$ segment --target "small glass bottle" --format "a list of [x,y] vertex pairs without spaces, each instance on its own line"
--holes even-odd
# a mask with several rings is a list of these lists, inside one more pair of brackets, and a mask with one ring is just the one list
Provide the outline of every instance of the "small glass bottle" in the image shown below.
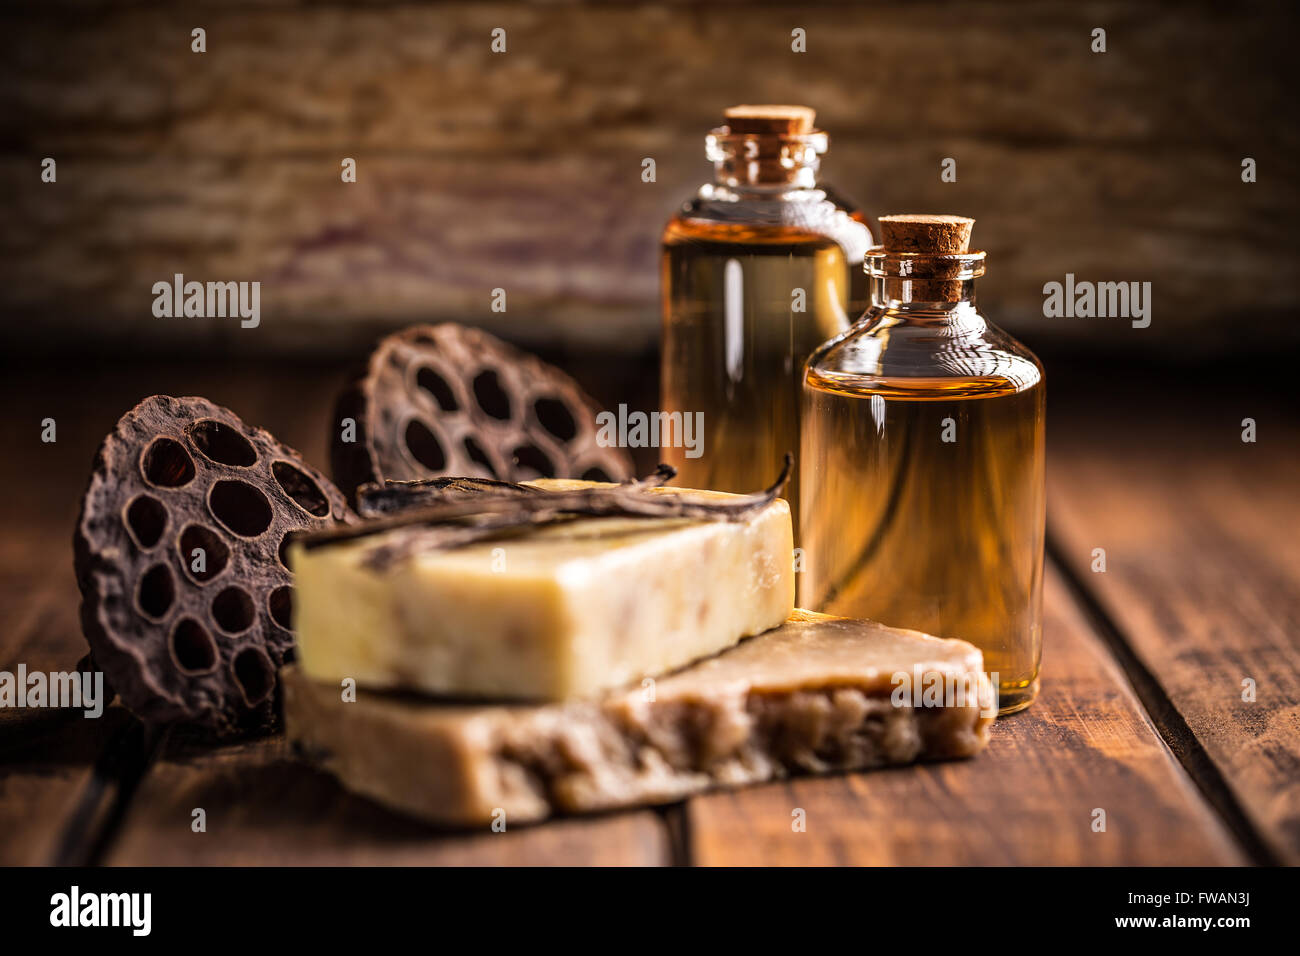
[[984,273],[984,253],[966,251],[973,220],[946,216],[893,216],[880,218],[884,244],[869,251],[865,267],[872,280],[873,305],[852,328],[816,350],[809,360],[803,387],[801,468],[805,569],[799,581],[801,606],[969,641],[981,649],[1004,715],[1028,706],[1037,694],[1040,656],[1045,504],[1043,367],[1029,350],[986,320],[976,308],[975,280]]
[[[847,327],[868,303],[868,284],[858,265],[873,239],[864,217],[818,181],[819,162],[829,143],[825,133],[813,128],[814,110],[795,106],[740,106],[725,111],[726,125],[712,131],[705,142],[716,176],[667,223],[662,244],[662,307],[661,404],[666,413],[702,414],[703,444],[697,451],[665,444],[660,457],[678,469],[678,485],[747,493],[771,483],[788,452],[798,453],[799,391],[804,362],[815,347]],[[797,523],[797,471],[785,492]]]

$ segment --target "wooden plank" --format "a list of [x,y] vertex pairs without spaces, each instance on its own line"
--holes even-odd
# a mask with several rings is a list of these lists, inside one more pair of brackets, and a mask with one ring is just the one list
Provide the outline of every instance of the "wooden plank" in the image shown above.
[[[744,791],[713,794],[690,800],[686,809],[694,862],[707,865],[1218,865],[1244,861],[1229,836],[1160,739],[1112,659],[1070,599],[1058,574],[1048,573],[1043,689],[1030,710],[996,722],[988,750],[973,760],[821,779],[799,779]],[[806,811],[806,832],[793,832],[794,809]],[[1096,809],[1105,810],[1105,832],[1093,831]]]
[[[1262,3],[1227,14],[1206,3],[1178,11],[1101,3],[910,3],[904,16],[892,5],[705,6],[531,3],[380,5],[339,1],[248,6],[136,4],[77,18],[39,3],[8,17],[0,38],[0,97],[11,132],[0,145],[0,177],[16,184],[0,246],[0,309],[16,317],[0,333],[20,343],[67,343],[69,331],[132,348],[142,339],[187,348],[347,350],[376,330],[417,319],[468,318],[527,341],[645,349],[657,337],[657,239],[664,219],[710,174],[701,140],[728,103],[805,97],[833,136],[827,177],[876,214],[907,208],[953,208],[981,219],[975,238],[991,255],[981,301],[1012,330],[1124,342],[1134,349],[1210,349],[1251,336],[1295,335],[1286,282],[1290,223],[1297,214],[1295,130],[1274,120],[1290,109],[1291,87],[1272,65],[1286,61],[1295,12],[1284,4]],[[1044,319],[1041,286],[1069,271],[1083,279],[1152,281],[1162,315],[1138,336],[1121,320]],[[150,287],[178,271],[190,278],[263,281],[263,325],[254,331],[206,320],[154,320]],[[1255,320],[1226,334],[1218,320],[1221,300],[1251,302]],[[190,53],[189,32],[200,19],[208,32],[208,53]],[[39,158],[59,160],[57,184],[37,182]],[[1259,161],[1259,182],[1240,182],[1243,152]],[[508,29],[508,53],[493,54],[488,41],[493,27]],[[1092,28],[1109,29],[1109,53],[1090,52]],[[358,183],[340,182],[341,157],[358,159]],[[807,30],[808,54],[790,52],[792,27]],[[509,311],[490,312],[490,291],[507,288]],[[940,181],[940,161],[957,159],[957,182]],[[641,181],[643,158],[657,160],[656,182]],[[1212,239],[1217,268],[1205,269],[1205,250]]]
[[[0,417],[0,442],[9,451],[0,457],[0,522],[6,530],[0,537],[0,630],[0,670],[15,674],[21,663],[30,671],[73,671],[87,649],[77,621],[77,590],[72,573],[71,533],[76,514],[71,482],[66,476],[76,455],[73,444],[41,443],[41,418],[51,414],[51,404],[21,393],[6,381],[2,395],[6,414]],[[79,711],[4,708],[0,710],[0,865],[30,865],[48,862],[56,851],[63,829],[90,783],[94,759],[110,737],[121,725],[121,712],[112,708],[100,719],[86,720]]]
[[[1212,405],[1191,399],[1173,415],[1148,399],[1139,415],[1128,414],[1123,431],[1106,425],[1112,416],[1066,423],[1055,432],[1049,471],[1051,522],[1062,559],[1096,592],[1102,609],[1132,649],[1136,666],[1170,712],[1156,715],[1188,763],[1207,757],[1208,786],[1225,788],[1277,859],[1300,863],[1300,611],[1300,458],[1300,436],[1287,410],[1219,389]],[[1259,441],[1243,443],[1241,420],[1256,417]],[[1094,572],[1094,549],[1105,549],[1106,572]],[[1246,680],[1254,683],[1256,699],[1244,701]]]
[[[348,794],[331,778],[293,759],[283,739],[157,763],[140,788],[105,861],[112,865],[660,865],[668,862],[667,830],[655,812],[643,811],[553,822],[542,826],[509,828],[504,832],[441,832],[402,817],[364,799]],[[194,833],[191,828],[195,807],[206,811],[206,832]]]
[[[87,719],[80,710],[0,708],[0,865],[29,865],[49,862],[58,848],[64,830],[91,783],[94,760],[128,719],[120,707],[107,707],[100,718]],[[69,546],[63,569],[50,535],[5,535],[0,542],[0,615],[7,625],[0,633],[0,670],[15,674],[22,663],[29,672],[73,671],[85,650],[76,616],[75,585],[71,581]]]

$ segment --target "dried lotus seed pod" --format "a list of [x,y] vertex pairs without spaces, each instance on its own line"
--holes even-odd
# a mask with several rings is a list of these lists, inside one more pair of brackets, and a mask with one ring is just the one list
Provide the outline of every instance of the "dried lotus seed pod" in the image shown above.
[[290,448],[206,399],[152,396],[124,415],[98,449],[75,533],[75,567],[82,594],[81,620],[96,666],[101,667],[126,706],[149,722],[191,722],[218,734],[264,729],[274,725],[278,667],[292,658],[291,600],[292,576],[284,561],[286,539],[295,532],[321,529],[355,519],[338,489]]
[[[434,326],[416,326],[383,338],[370,356],[365,372],[340,396],[331,429],[333,478],[351,501],[362,484],[453,476],[519,481],[542,477],[583,478],[613,482],[632,476],[633,462],[625,450],[597,444],[596,405],[567,374],[481,330],[448,323]],[[343,423],[350,420],[356,426],[350,434]]]

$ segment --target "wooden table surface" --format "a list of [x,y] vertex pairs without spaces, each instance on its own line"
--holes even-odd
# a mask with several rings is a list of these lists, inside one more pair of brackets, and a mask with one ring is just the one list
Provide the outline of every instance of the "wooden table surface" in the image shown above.
[[[408,820],[342,790],[331,778],[295,760],[280,737],[213,749],[177,733],[148,734],[116,704],[98,721],[59,711],[0,710],[0,863],[213,864],[1223,864],[1300,862],[1300,466],[1296,429],[1270,403],[1230,396],[1193,415],[1180,402],[1127,404],[1112,391],[1104,408],[1081,403],[1049,411],[1049,539],[1042,693],[1032,709],[997,722],[987,751],[974,760],[785,782],[700,796],[670,806],[563,820],[504,832],[442,832]],[[93,448],[123,410],[152,391],[205,395],[274,432],[322,465],[330,397],[340,378],[333,370],[219,367],[152,362],[135,369],[12,369],[0,389],[4,399],[0,568],[0,670],[70,670],[83,653],[69,543]],[[40,443],[40,420],[56,418],[58,442]],[[1243,417],[1257,417],[1258,442],[1241,441]],[[191,813],[201,806],[207,815],[206,833],[191,831]],[[806,831],[790,826],[796,808],[806,813]],[[1105,549],[1105,572],[1094,570],[1096,549]]]

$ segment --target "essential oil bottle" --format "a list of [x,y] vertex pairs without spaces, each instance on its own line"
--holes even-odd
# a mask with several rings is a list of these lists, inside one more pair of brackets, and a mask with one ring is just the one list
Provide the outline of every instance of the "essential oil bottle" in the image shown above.
[[[826,133],[814,128],[815,111],[802,106],[739,106],[725,110],[725,123],[707,136],[707,156],[715,165],[715,177],[668,222],[662,244],[662,309],[661,405],[666,412],[703,413],[703,445],[693,458],[681,447],[663,447],[661,457],[679,470],[678,485],[747,493],[770,483],[781,468],[785,454],[799,449],[799,391],[804,363],[815,347],[846,328],[869,302],[867,282],[859,266],[873,240],[865,218],[818,180],[819,163],[829,144]],[[796,473],[785,492],[798,522]]]
[[882,242],[865,256],[874,303],[852,328],[814,351],[805,373],[802,404],[801,509],[805,566],[799,582],[801,606],[969,641],[979,647],[999,693],[1000,714],[1027,708],[1037,693],[1040,661],[1045,504],[1043,367],[1029,350],[990,323],[977,309],[975,282],[984,272],[985,253],[967,251],[973,220],[956,216],[882,216]]

